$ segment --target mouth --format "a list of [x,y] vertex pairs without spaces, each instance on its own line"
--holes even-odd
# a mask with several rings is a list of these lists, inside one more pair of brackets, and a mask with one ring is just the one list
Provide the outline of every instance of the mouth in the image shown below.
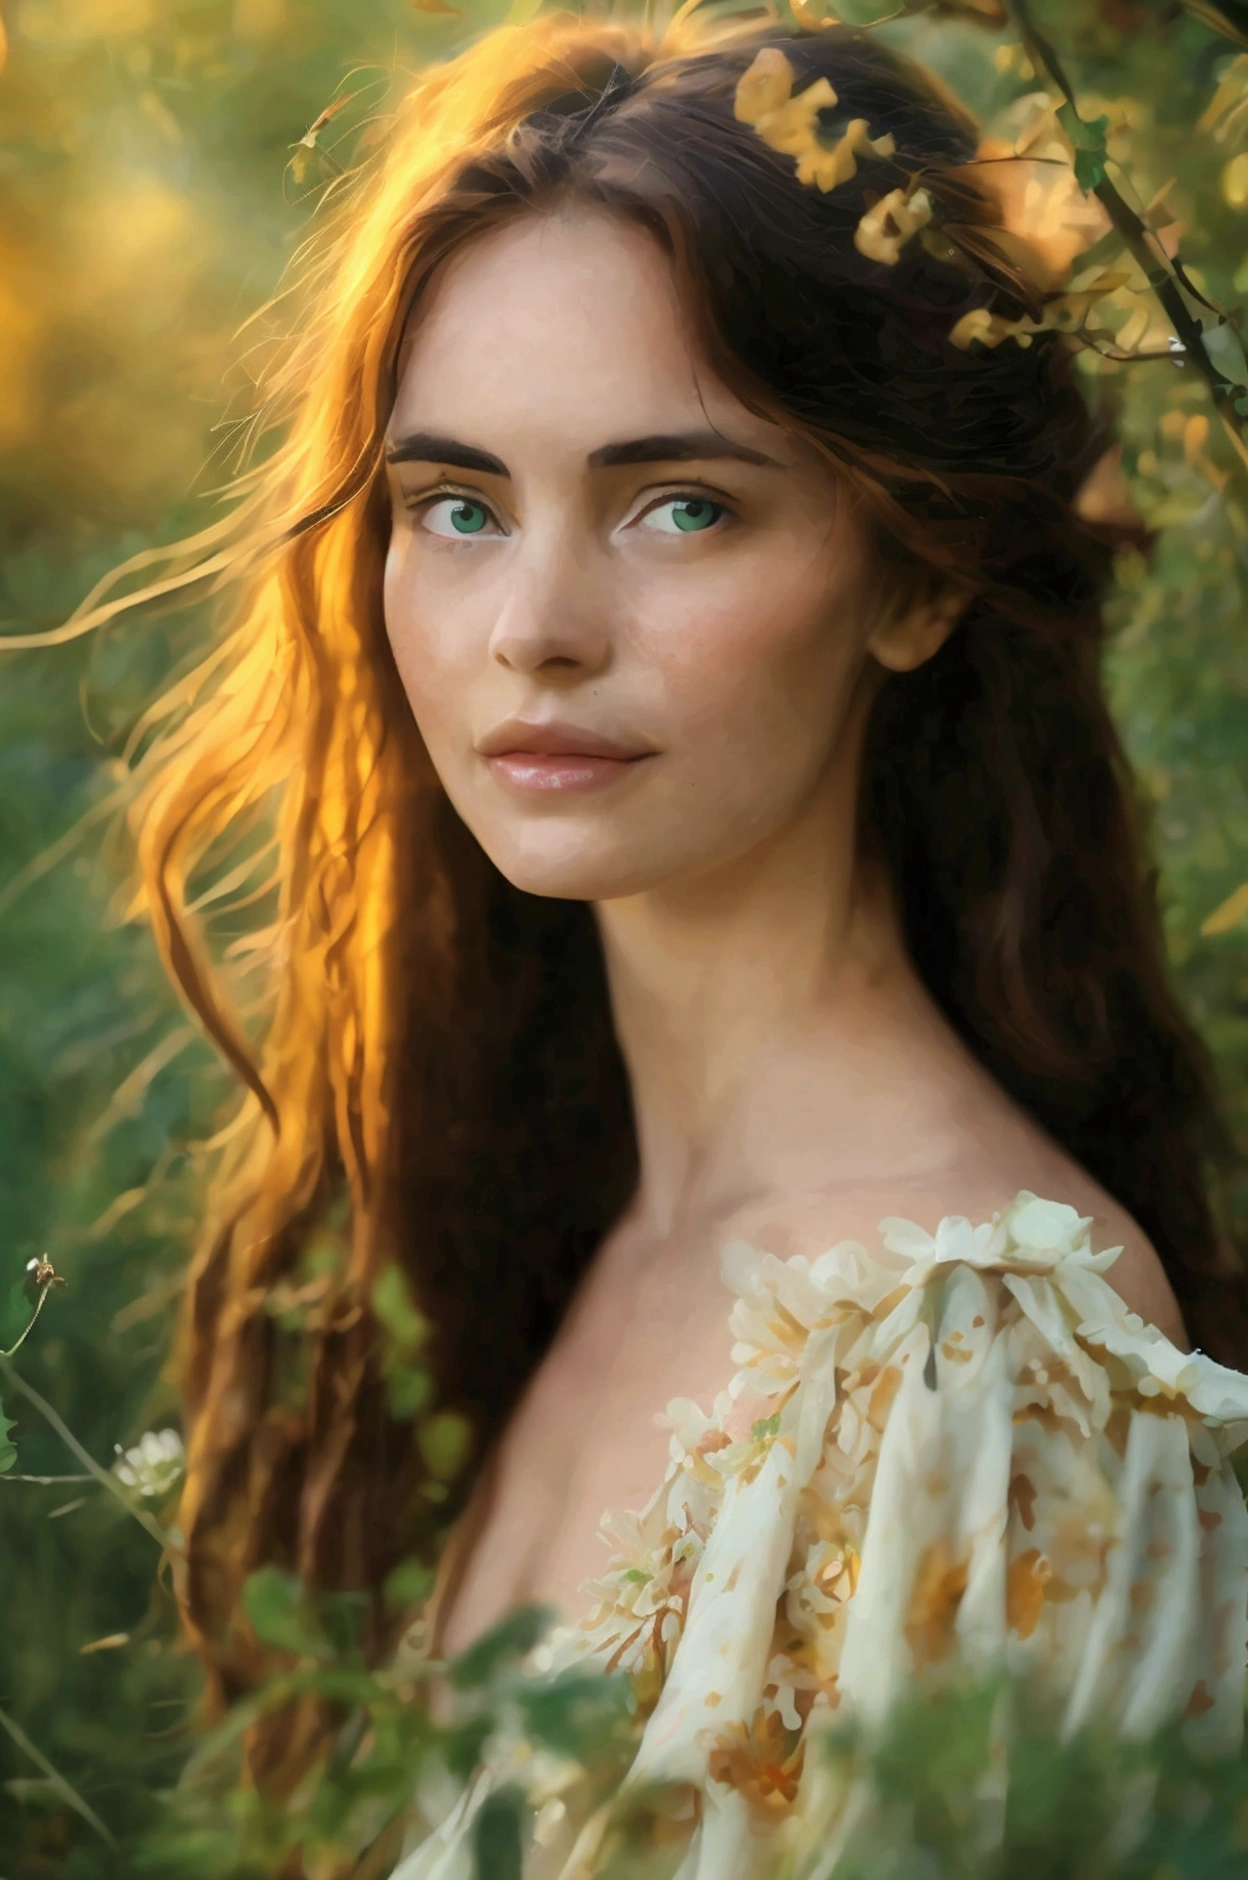
[[599,788],[620,780],[645,764],[651,754],[620,758],[582,753],[544,753],[516,750],[490,756],[487,761],[491,774],[503,785],[521,794],[577,792]]
[[517,794],[563,794],[597,789],[623,780],[656,753],[584,728],[555,722],[541,724],[512,720],[489,733],[477,747],[495,780]]

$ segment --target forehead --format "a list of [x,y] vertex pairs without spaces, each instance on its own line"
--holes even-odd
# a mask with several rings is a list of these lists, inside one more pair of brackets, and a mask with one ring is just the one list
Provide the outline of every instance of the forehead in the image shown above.
[[504,431],[533,441],[567,439],[588,450],[606,437],[713,425],[765,450],[781,429],[749,412],[705,363],[666,256],[656,239],[639,226],[601,211],[569,209],[557,213],[521,215],[513,224],[484,235],[455,257],[417,310],[403,356],[391,430],[438,429],[482,443]]

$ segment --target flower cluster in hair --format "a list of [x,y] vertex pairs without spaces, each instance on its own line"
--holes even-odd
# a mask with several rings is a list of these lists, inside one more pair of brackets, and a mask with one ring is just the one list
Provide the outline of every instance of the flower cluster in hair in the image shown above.
[[[1018,102],[1005,135],[984,136],[973,164],[976,190],[997,209],[1003,261],[1014,267],[1039,309],[1038,316],[1012,319],[984,305],[961,315],[948,334],[952,344],[964,349],[975,343],[994,348],[1008,339],[1025,348],[1044,330],[1080,335],[1095,304],[1124,284],[1126,275],[1101,273],[1072,293],[1068,285],[1072,262],[1109,226],[1098,203],[1082,191],[1074,175],[1070,147],[1058,125],[1053,101],[1040,92]],[[891,132],[875,137],[866,118],[852,118],[832,137],[826,123],[840,99],[826,76],[794,94],[795,70],[782,48],[762,47],[735,87],[735,118],[750,125],[771,149],[796,157],[796,180],[826,192],[854,179],[861,164],[896,158],[896,141]],[[936,226],[937,196],[918,175],[868,202],[854,232],[855,249],[871,262],[894,267],[915,239],[950,258],[962,247]]]
[[735,110],[736,119],[750,124],[772,149],[797,156],[797,180],[825,192],[855,177],[859,155],[880,158],[895,155],[895,140],[891,134],[872,140],[866,119],[852,118],[835,144],[825,143],[819,135],[819,113],[837,107],[839,96],[824,76],[793,97],[794,68],[781,48],[762,48],[736,87]]

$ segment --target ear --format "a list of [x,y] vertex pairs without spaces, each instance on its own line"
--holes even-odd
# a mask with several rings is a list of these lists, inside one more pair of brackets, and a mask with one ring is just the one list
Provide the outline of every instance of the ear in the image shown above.
[[910,672],[922,665],[936,653],[949,637],[967,604],[965,596],[945,594],[916,602],[892,615],[877,627],[867,642],[867,649],[881,666],[892,672]]

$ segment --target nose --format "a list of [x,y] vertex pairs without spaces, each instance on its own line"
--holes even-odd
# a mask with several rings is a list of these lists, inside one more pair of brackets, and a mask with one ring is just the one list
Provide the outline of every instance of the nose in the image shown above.
[[612,651],[610,604],[587,570],[568,552],[553,548],[548,553],[534,555],[519,566],[494,625],[490,645],[491,658],[507,668],[526,675],[576,678],[597,675],[609,664]]

